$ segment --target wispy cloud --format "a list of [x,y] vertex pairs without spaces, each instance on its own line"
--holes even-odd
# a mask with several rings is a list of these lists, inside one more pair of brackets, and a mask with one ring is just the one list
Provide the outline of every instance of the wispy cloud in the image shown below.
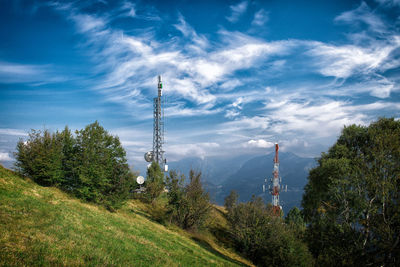
[[268,23],[269,17],[268,12],[263,9],[261,9],[255,13],[252,23],[252,25],[261,26],[263,26],[267,21]]
[[136,10],[135,4],[128,1],[123,1],[121,8],[121,9],[124,13],[125,16],[132,17],[137,17]]
[[25,83],[33,85],[60,82],[67,80],[67,78],[55,73],[54,70],[54,66],[48,65],[40,65],[24,64],[1,61],[0,59],[0,83]]
[[231,13],[230,15],[225,18],[232,23],[236,23],[242,15],[246,12],[248,5],[248,1],[243,1],[235,5],[231,5],[230,8]]
[[4,128],[0,128],[0,135],[5,135],[22,136],[28,136],[28,135],[25,131],[17,129],[10,129]]
[[388,7],[392,7],[398,5],[396,6],[400,6],[400,0],[374,0],[377,2],[383,5]]
[[[68,17],[78,25],[86,21],[85,26],[79,26],[77,30],[88,37],[90,45],[102,50],[97,50],[93,57],[99,61],[98,69],[102,72],[109,73],[94,87],[107,95],[108,100],[128,105],[132,108],[139,106],[151,108],[151,98],[147,96],[154,88],[155,81],[154,73],[161,73],[165,81],[165,87],[172,99],[177,98],[182,98],[195,105],[201,105],[200,109],[194,106],[192,112],[184,105],[175,105],[171,113],[176,115],[181,114],[185,116],[203,114],[213,114],[220,111],[214,108],[216,101],[216,96],[212,93],[212,89],[221,84],[223,89],[230,85],[237,86],[241,84],[238,80],[227,81],[236,71],[251,68],[262,63],[270,56],[282,55],[287,53],[291,46],[289,41],[266,42],[245,34],[223,30],[218,32],[221,43],[211,47],[206,37],[198,33],[189,25],[181,14],[178,15],[178,23],[174,25],[182,34],[182,38],[174,38],[168,43],[159,43],[154,36],[148,34],[135,36],[129,35],[118,29],[114,29],[108,25],[108,20],[97,16],[77,12],[77,8],[72,8]],[[181,107],[180,112],[176,107]]]
[[216,150],[220,149],[220,145],[218,143],[210,142],[198,142],[196,143],[190,143],[184,144],[170,145],[168,146],[169,150],[169,154],[171,161],[179,159],[183,157],[198,157],[203,158],[206,156],[211,156],[213,155],[212,150]]
[[[177,141],[167,145],[172,157],[178,158],[190,155],[203,156],[207,153],[222,153],[220,148],[224,146],[224,154],[236,149],[247,150],[267,148],[275,141],[283,142],[286,146],[312,150],[317,148],[316,141],[305,141],[311,138],[318,139],[335,138],[343,126],[353,123],[365,124],[371,121],[378,112],[399,112],[398,104],[390,101],[391,93],[400,91],[397,79],[387,76],[386,72],[400,67],[396,52],[400,46],[400,38],[381,17],[364,2],[356,9],[344,12],[335,18],[336,23],[360,25],[353,28],[347,39],[340,42],[327,42],[292,39],[271,41],[240,32],[227,30],[221,27],[210,38],[188,22],[182,13],[169,18],[172,22],[170,35],[167,39],[159,38],[154,26],[139,32],[125,31],[112,22],[120,16],[139,18],[142,4],[124,1],[115,12],[111,10],[104,14],[89,14],[72,5],[59,9],[77,26],[76,31],[85,37],[89,55],[96,64],[92,88],[104,94],[106,100],[121,104],[141,122],[150,121],[152,114],[152,101],[156,88],[156,75],[161,74],[164,79],[164,89],[169,101],[165,113],[169,119],[190,117],[194,120],[199,117],[212,118],[206,132],[194,125],[191,130],[200,132],[194,137],[187,131],[171,133]],[[119,132],[128,151],[135,159],[142,159],[142,153],[150,149],[151,139],[143,146],[133,138],[143,138],[144,132],[128,135]],[[247,11],[250,2],[244,1],[231,6],[228,21],[236,23]],[[254,14],[252,28],[265,26],[269,18],[267,10],[261,9]],[[353,100],[364,93],[383,99],[377,102],[370,100],[361,106]],[[312,76],[313,80],[297,81],[298,75]],[[151,133],[151,124],[147,123],[146,133]]]
[[355,74],[368,74],[379,70],[385,61],[389,59],[391,52],[400,47],[400,39],[395,38],[389,43],[385,43],[377,44],[372,47],[368,47],[366,48],[353,45],[334,46],[322,43],[314,43],[314,47],[306,53],[317,59],[314,63],[319,69],[320,73],[326,76],[331,76],[339,78],[347,78]]
[[350,24],[357,25],[358,23],[362,23],[368,26],[372,31],[379,32],[387,32],[387,26],[380,17],[373,13],[369,6],[365,2],[361,2],[361,5],[357,8],[353,10],[344,12],[335,18],[335,21]]

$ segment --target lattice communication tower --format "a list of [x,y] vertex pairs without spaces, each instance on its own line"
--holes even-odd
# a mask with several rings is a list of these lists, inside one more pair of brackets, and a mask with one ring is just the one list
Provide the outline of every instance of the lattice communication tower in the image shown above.
[[[272,174],[273,172],[273,176],[271,179],[272,187],[271,185],[267,186],[269,187],[269,192],[271,193],[272,197],[272,206],[273,214],[278,215],[282,214],[281,213],[282,207],[281,208],[279,200],[279,196],[281,189],[281,184],[280,186],[281,179],[279,175],[279,146],[280,145],[276,144],[275,145],[274,167]],[[263,186],[263,192],[265,193],[266,192],[265,183]],[[268,183],[268,179],[265,179],[265,182]],[[286,192],[287,190],[287,185],[285,190]]]
[[164,140],[164,113],[165,99],[162,94],[163,85],[162,84],[161,76],[159,74],[158,79],[158,95],[153,100],[153,117],[154,121],[153,122],[153,150],[146,153],[145,156],[145,160],[148,162],[156,161],[164,171],[168,171],[168,166],[164,157],[164,152],[163,148]]

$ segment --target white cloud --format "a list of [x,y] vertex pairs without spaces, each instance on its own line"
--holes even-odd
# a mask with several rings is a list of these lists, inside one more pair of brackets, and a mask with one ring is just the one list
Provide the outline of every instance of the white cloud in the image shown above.
[[260,9],[262,10],[257,11],[254,16],[252,23],[252,25],[261,26],[262,26],[269,20],[268,11],[267,13],[264,9]]
[[206,156],[210,156],[212,150],[215,150],[220,148],[220,144],[213,142],[202,142],[204,143],[199,142],[199,143],[178,144],[174,144],[168,145],[168,143],[166,147],[168,150],[169,160],[172,161],[179,159],[183,157],[198,157],[203,158]]
[[221,124],[219,129],[218,130],[219,134],[227,134],[236,132],[237,133],[242,131],[258,129],[264,130],[268,128],[269,126],[269,119],[265,117],[258,116],[254,116],[252,117],[242,117],[230,122],[225,122]]
[[[400,65],[393,54],[400,46],[400,37],[390,33],[380,17],[365,4],[361,4],[356,10],[342,13],[334,20],[341,23],[367,25],[370,30],[352,35],[341,43],[329,43],[291,39],[279,41],[268,41],[244,33],[222,29],[215,33],[201,34],[180,14],[176,17],[168,40],[159,41],[155,27],[140,31],[124,31],[109,23],[112,18],[98,14],[92,16],[72,8],[73,18],[76,23],[87,20],[88,25],[77,29],[87,38],[87,45],[94,54],[89,54],[97,64],[95,89],[103,93],[107,100],[127,106],[127,110],[141,122],[147,122],[144,132],[125,135],[121,139],[132,158],[143,160],[143,153],[151,148],[151,135],[152,99],[156,92],[156,74],[162,74],[164,82],[164,93],[169,99],[165,112],[167,118],[175,123],[173,127],[189,127],[191,131],[169,130],[168,135],[173,137],[172,143],[166,143],[170,157],[203,156],[209,153],[221,154],[224,146],[224,152],[243,148],[243,144],[254,150],[270,145],[266,140],[279,140],[288,147],[302,149],[315,148],[315,140],[335,138],[344,125],[355,123],[366,124],[380,111],[399,110],[396,103],[383,101],[362,105],[354,105],[353,97],[367,92],[376,97],[387,98],[399,88],[397,79],[384,77],[382,73]],[[244,1],[230,7],[230,16],[226,18],[233,23],[238,22],[248,8],[249,2]],[[318,77],[313,80],[294,84],[291,80],[294,70]],[[268,22],[268,11],[260,10],[254,14],[252,25],[261,26]],[[141,5],[137,4],[125,4],[123,12],[132,12],[136,19],[140,17]],[[177,117],[194,117],[189,121],[183,119],[178,123]],[[371,30],[384,35],[376,39]],[[247,71],[251,73],[249,78],[241,74]],[[267,87],[269,81],[278,82]],[[143,145],[135,140],[145,140]],[[259,107],[265,102],[265,110]],[[201,125],[207,120],[207,127]],[[280,79],[270,79],[272,75]],[[342,98],[331,96],[347,96]]]
[[50,65],[41,65],[23,64],[1,61],[0,59],[0,83],[27,83],[32,85],[39,84],[44,84],[56,82],[61,82],[67,80],[67,77],[63,77],[55,73],[55,67]]
[[106,24],[106,23],[103,18],[98,18],[94,16],[86,14],[71,14],[71,18],[76,24],[77,29],[81,32],[84,33],[91,31],[99,30],[104,28]]
[[244,147],[248,147],[265,148],[269,148],[274,146],[274,143],[272,142],[267,141],[262,139],[254,140],[253,139],[243,144]]
[[244,84],[239,80],[237,79],[230,79],[228,80],[223,82],[219,87],[220,88],[227,92],[230,91],[234,90],[235,88],[240,86]]
[[248,1],[243,1],[235,5],[231,5],[230,7],[231,13],[230,15],[225,18],[232,23],[236,23],[242,15],[246,12],[248,5]]
[[120,10],[125,12],[124,15],[128,17],[136,17],[136,11],[135,4],[128,1],[124,1],[123,0],[122,5]]
[[383,5],[388,7],[392,7],[398,5],[399,7],[400,3],[400,0],[374,0],[377,2]]
[[[228,91],[230,86],[234,87],[243,84],[236,79],[227,81],[237,70],[252,68],[263,63],[270,56],[286,54],[292,46],[290,41],[267,42],[236,32],[232,33],[222,30],[218,33],[225,44],[222,46],[218,45],[208,52],[210,44],[204,36],[199,34],[187,23],[182,15],[178,15],[178,23],[173,26],[182,33],[185,43],[182,48],[181,38],[172,38],[169,43],[158,43],[153,36],[148,34],[132,36],[107,26],[107,21],[95,16],[77,13],[76,9],[72,9],[70,17],[79,25],[83,20],[88,22],[86,28],[80,28],[80,32],[87,35],[90,44],[99,47],[100,52],[93,54],[94,60],[99,62],[98,67],[99,72],[106,73],[105,79],[99,81],[95,88],[106,94],[108,100],[120,103],[134,110],[139,105],[145,105],[150,110],[152,101],[148,96],[148,92],[155,87],[154,74],[161,73],[165,81],[165,92],[172,97],[182,97],[188,101],[195,104],[193,113],[186,109],[174,113],[186,116],[190,114],[208,114],[215,113],[213,106],[216,102],[216,96],[209,90],[220,84],[222,90]],[[195,112],[198,109],[196,105],[203,105],[201,113]],[[208,113],[204,107],[210,109]]]
[[187,46],[189,47],[194,51],[199,53],[203,53],[205,48],[206,49],[209,45],[209,43],[206,37],[202,35],[197,34],[197,32],[187,23],[182,15],[183,14],[179,14],[178,19],[179,23],[174,25],[176,29],[178,29],[183,35],[185,37],[195,45],[191,45]]
[[278,110],[272,112],[269,118],[277,123],[273,126],[272,130],[279,134],[290,132],[297,132],[309,134],[315,137],[329,137],[339,132],[344,125],[348,125],[353,123],[360,124],[365,124],[366,115],[359,113],[352,113],[347,109],[348,103],[337,101],[327,101],[320,103],[313,103],[309,102],[301,103],[291,102],[281,106]]
[[240,115],[240,112],[236,110],[227,110],[225,114],[225,118],[226,117],[230,119],[232,119]]
[[307,53],[315,58],[314,64],[318,67],[321,74],[327,76],[331,76],[339,78],[347,78],[356,73],[362,73],[367,74],[377,70],[388,57],[392,51],[398,47],[400,43],[397,42],[387,46],[376,46],[372,48],[364,48],[352,45],[336,46],[320,43],[315,43],[315,47],[311,48]]
[[13,160],[9,155],[7,152],[0,152],[0,161],[11,161]]
[[365,24],[368,25],[371,30],[378,32],[385,32],[387,31],[387,27],[383,21],[376,15],[372,12],[368,5],[364,2],[362,2],[360,6],[357,8],[353,10],[344,12],[340,15],[335,18],[335,21],[340,22],[342,22],[350,24],[355,24],[360,22]]
[[375,112],[384,110],[389,111],[400,111],[400,103],[379,101],[366,104],[355,105],[351,102],[347,102],[331,100],[327,100],[316,102],[301,102],[296,99],[287,100],[281,105],[266,106],[269,108],[276,108],[268,112],[267,116],[271,126],[270,130],[280,135],[282,134],[287,136],[291,134],[309,136],[313,136],[313,138],[317,138],[336,137],[340,132],[344,125],[357,124],[365,125],[374,119],[373,115]]
[[178,117],[183,117],[200,116],[211,115],[219,113],[223,111],[223,109],[219,108],[209,109],[207,105],[202,107],[196,108],[191,108],[185,107],[183,103],[177,103],[169,103],[167,108],[166,106],[165,111],[165,116],[169,118]]
[[25,131],[17,129],[10,129],[4,128],[0,128],[0,134],[3,135],[21,136],[28,136],[28,135]]

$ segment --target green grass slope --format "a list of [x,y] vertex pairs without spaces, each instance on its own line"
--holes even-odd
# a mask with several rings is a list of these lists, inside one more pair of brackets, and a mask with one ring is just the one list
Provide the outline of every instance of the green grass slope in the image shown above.
[[133,201],[128,202],[122,209],[115,213],[111,213],[99,206],[83,203],[55,188],[42,187],[27,179],[23,179],[0,165],[0,266],[38,266],[42,265],[73,266],[184,266],[243,266],[251,264],[231,251],[220,246],[213,242],[202,241],[190,234],[175,228],[169,228],[152,221],[141,208],[141,203]]

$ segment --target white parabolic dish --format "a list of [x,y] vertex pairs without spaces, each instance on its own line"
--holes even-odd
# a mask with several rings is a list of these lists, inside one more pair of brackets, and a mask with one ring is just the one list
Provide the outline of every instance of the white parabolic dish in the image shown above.
[[144,182],[144,177],[142,176],[138,176],[136,180],[139,185],[143,184]]

